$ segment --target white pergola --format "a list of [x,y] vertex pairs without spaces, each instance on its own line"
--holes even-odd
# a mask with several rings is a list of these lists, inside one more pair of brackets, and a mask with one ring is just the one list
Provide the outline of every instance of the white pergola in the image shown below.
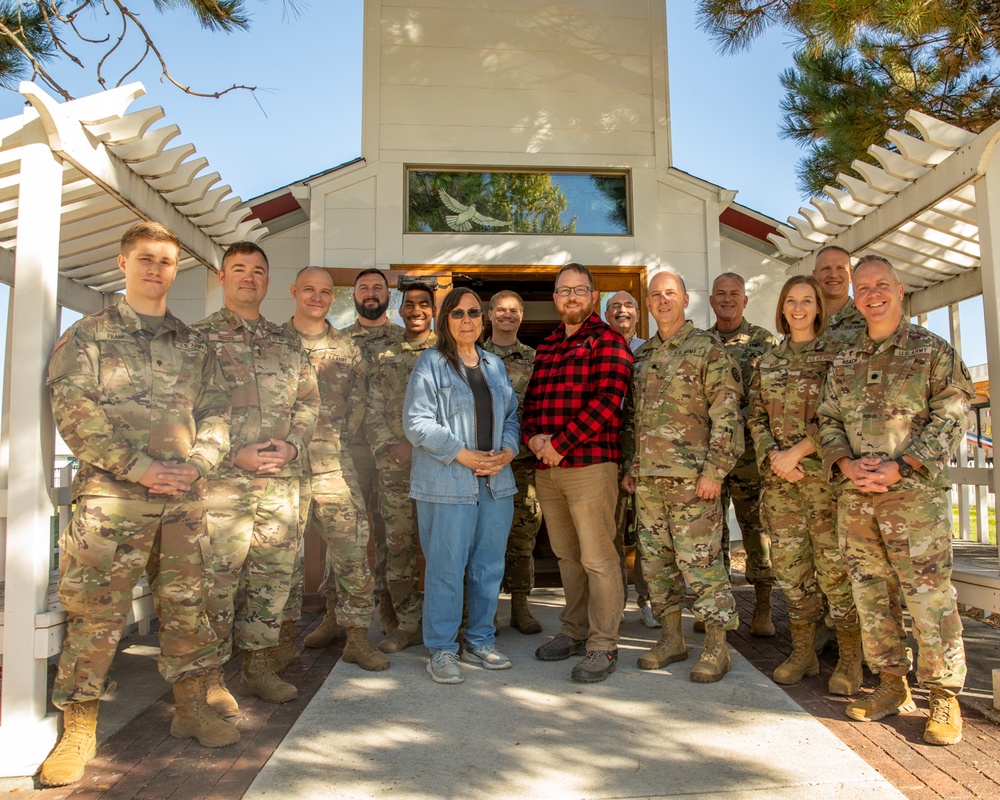
[[[814,251],[833,244],[856,256],[872,252],[890,259],[906,285],[909,316],[922,317],[934,309],[949,308],[951,342],[961,353],[960,301],[982,295],[985,321],[989,384],[1000,388],[1000,299],[997,292],[1000,251],[1000,155],[995,148],[1000,138],[1000,121],[978,135],[912,110],[905,119],[920,133],[919,137],[891,129],[886,135],[891,148],[874,145],[868,151],[880,166],[858,160],[851,165],[861,178],[838,174],[839,187],[826,186],[823,197],[814,198],[770,238],[782,254],[797,261],[787,271],[804,274],[812,269]],[[955,572],[960,602],[1000,614],[1000,575]],[[966,466],[964,444],[957,467],[951,473],[958,485],[977,487],[978,526],[981,533],[986,530],[987,505],[983,486],[995,491],[993,469]],[[958,495],[963,538],[968,538],[968,498],[965,490]],[[989,393],[992,420],[1000,419],[1000,394]]]
[[[55,489],[53,463],[54,434],[44,380],[48,359],[58,334],[60,305],[85,314],[113,303],[124,282],[116,263],[120,236],[139,219],[159,221],[178,234],[184,251],[180,269],[218,268],[225,246],[241,240],[257,240],[267,232],[226,185],[219,184],[219,173],[206,173],[207,161],[190,144],[170,145],[180,132],[176,125],[151,128],[165,114],[159,107],[127,111],[146,90],[138,83],[60,104],[34,84],[25,82],[18,87],[28,102],[22,115],[0,121],[0,281],[11,286],[0,444],[0,564],[4,578],[2,630],[3,677],[0,701],[0,776],[31,775],[56,740],[56,717],[46,715],[46,661],[61,643],[63,611],[49,606],[52,519],[56,505],[67,504],[66,489]],[[206,279],[206,297],[217,296]]]

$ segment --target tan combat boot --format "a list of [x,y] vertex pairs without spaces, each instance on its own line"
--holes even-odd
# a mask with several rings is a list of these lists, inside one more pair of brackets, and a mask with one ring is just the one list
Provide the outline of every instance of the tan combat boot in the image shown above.
[[223,719],[207,704],[207,675],[201,675],[184,677],[173,684],[173,693],[175,701],[175,710],[169,734],[176,738],[196,738],[202,746],[210,748],[224,747],[240,741],[240,734],[235,725]]
[[841,625],[837,629],[839,659],[836,667],[828,682],[828,690],[830,694],[847,696],[855,694],[860,690],[863,678],[862,671],[862,644],[859,624]]
[[690,673],[690,679],[695,682],[706,683],[719,681],[732,668],[726,640],[726,631],[719,625],[707,624],[704,649],[698,662]]
[[[399,652],[409,647],[422,643],[422,631],[419,627],[415,632],[408,631],[401,627],[396,627],[393,631],[377,644],[378,649],[385,653],[392,653]],[[458,636],[460,648],[462,644],[462,632],[460,631]]]
[[69,704],[63,711],[63,733],[58,743],[42,765],[39,780],[42,785],[48,787],[62,786],[77,782],[83,777],[86,765],[96,754],[96,729],[99,700]]
[[342,660],[348,663],[353,663],[365,670],[372,671],[380,671],[390,668],[390,662],[386,655],[375,647],[368,638],[366,629],[359,627],[348,627],[347,632],[347,642],[342,655]]
[[237,716],[239,712],[239,705],[226,686],[222,668],[220,667],[204,674],[206,693],[206,701],[211,709],[219,716],[229,718]]
[[528,605],[528,593],[523,591],[511,592],[511,613],[510,626],[525,635],[538,633],[542,631],[542,625],[532,614]]
[[818,674],[820,667],[814,647],[814,633],[816,624],[806,620],[790,620],[792,644],[792,651],[789,657],[775,669],[772,678],[776,684],[791,685],[799,683],[805,675],[814,675]]
[[293,664],[300,660],[301,653],[296,646],[295,639],[295,622],[291,620],[285,620],[281,625],[278,645],[272,649],[272,667],[277,675],[281,675]]
[[380,625],[385,635],[391,635],[398,627],[398,621],[392,601],[391,596],[388,592],[383,592],[379,604],[379,615]]
[[297,697],[297,689],[292,684],[282,681],[274,672],[270,664],[270,647],[265,649],[244,651],[243,664],[240,679],[240,691],[244,694],[258,697],[268,702],[281,704],[293,700]]
[[925,727],[923,737],[925,742],[935,745],[951,745],[960,742],[962,738],[962,718],[957,697],[951,695],[943,689],[932,687],[929,692],[930,715]]
[[637,664],[640,669],[657,669],[672,663],[688,659],[688,651],[683,638],[682,621],[682,612],[680,608],[661,615],[660,620],[662,627],[659,641],[648,651],[638,658]]
[[881,681],[879,687],[867,695],[848,704],[845,710],[848,717],[862,722],[875,721],[891,715],[913,711],[916,707],[911,696],[906,677],[892,675],[883,672],[880,676]]
[[303,643],[308,648],[324,648],[328,646],[334,641],[345,636],[346,632],[344,628],[337,623],[336,614],[336,602],[327,599],[326,608],[326,613],[319,626],[304,638]]
[[771,607],[772,584],[759,583],[754,586],[756,595],[756,599],[751,624],[751,636],[770,637],[775,635],[775,629],[771,617],[772,605]]

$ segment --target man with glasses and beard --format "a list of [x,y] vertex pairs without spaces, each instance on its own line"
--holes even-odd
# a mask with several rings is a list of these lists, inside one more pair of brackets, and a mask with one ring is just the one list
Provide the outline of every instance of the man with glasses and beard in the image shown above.
[[[360,351],[369,368],[373,365],[379,352],[402,341],[405,329],[388,320],[389,292],[388,280],[384,272],[376,268],[361,270],[355,279],[353,298],[358,317],[355,323],[343,329]],[[392,628],[395,623],[385,584],[385,568],[386,552],[384,523],[377,507],[375,491],[377,471],[372,449],[362,425],[350,439],[350,453],[365,503],[371,517],[376,550],[376,561],[373,571],[376,583],[375,595],[379,600],[379,611],[383,629]],[[345,635],[344,628],[337,623],[336,611],[328,602],[327,613],[320,625],[303,640],[306,647],[323,648]]]
[[571,672],[571,679],[581,682],[601,682],[617,667],[619,626],[624,597],[618,555],[615,549],[615,509],[618,497],[618,464],[621,459],[622,404],[630,381],[633,356],[624,338],[594,313],[599,299],[591,273],[582,264],[570,263],[558,272],[553,298],[561,323],[539,346],[524,401],[522,439],[538,460],[536,486],[552,548],[558,559],[566,601],[560,633],[535,651],[539,660],[555,661],[586,654]]

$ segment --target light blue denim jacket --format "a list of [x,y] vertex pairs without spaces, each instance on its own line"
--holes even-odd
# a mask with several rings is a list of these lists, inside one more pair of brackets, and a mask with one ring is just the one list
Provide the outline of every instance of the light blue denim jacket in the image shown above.
[[[427,350],[419,357],[408,381],[403,412],[403,425],[406,437],[413,445],[410,479],[410,497],[422,501],[474,506],[477,502],[480,482],[472,470],[454,460],[462,448],[476,449],[475,413],[473,393],[464,376],[460,376],[435,346]],[[498,451],[504,446],[517,453],[519,445],[519,424],[517,418],[517,400],[501,359],[477,347],[483,374],[493,399],[493,449]],[[486,482],[496,499],[516,495],[516,488],[510,464]]]

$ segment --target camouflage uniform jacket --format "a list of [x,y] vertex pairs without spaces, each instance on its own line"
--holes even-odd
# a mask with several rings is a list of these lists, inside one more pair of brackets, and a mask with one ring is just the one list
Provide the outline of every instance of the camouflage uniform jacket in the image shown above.
[[758,466],[762,472],[770,465],[766,454],[773,450],[785,450],[807,438],[813,442],[817,454],[821,452],[816,413],[827,372],[841,345],[839,341],[822,336],[810,341],[797,353],[792,350],[790,336],[786,336],[781,342],[761,357],[750,386],[748,426],[753,438]]
[[[310,474],[322,474],[343,469],[350,456],[347,444],[364,421],[368,367],[353,339],[334,328],[327,322],[326,334],[319,341],[309,343],[302,339],[303,346],[316,375],[320,398],[320,405],[314,432],[308,446],[308,469]],[[299,336],[291,320],[284,325],[287,330]]]
[[831,480],[847,480],[834,472],[835,462],[841,458],[869,457],[888,460],[910,455],[924,465],[890,488],[949,488],[950,482],[947,465],[966,429],[969,404],[976,392],[967,369],[952,347],[941,338],[903,318],[895,333],[878,345],[865,334],[852,347],[841,350],[831,364],[818,412],[824,465]]
[[689,478],[706,477],[721,484],[736,463],[744,448],[743,426],[739,422],[739,407],[742,390],[740,372],[716,337],[686,321],[678,333],[665,342],[656,334],[636,351],[631,390],[626,399],[624,445],[626,463],[633,477],[647,476]]
[[716,324],[707,331],[717,337],[724,345],[728,353],[740,369],[744,390],[740,405],[741,417],[745,425],[748,414],[748,398],[746,394],[761,356],[777,343],[777,339],[771,332],[744,319],[735,331],[721,332]]
[[399,342],[388,346],[377,354],[369,376],[369,401],[365,418],[367,439],[376,458],[386,455],[392,441],[401,442],[406,441],[403,425],[403,407],[409,377],[421,353],[437,344],[437,335],[433,332],[415,345],[405,338]]
[[[339,330],[351,338],[360,351],[370,373],[379,352],[384,349],[399,344],[405,338],[405,329],[397,324],[388,321],[383,325],[375,327],[366,327],[356,320],[353,324]],[[365,427],[361,425],[353,434],[349,442],[352,446],[365,448],[368,444]]]
[[[55,421],[62,437],[81,463],[73,484],[73,498],[91,495],[148,500],[148,489],[137,482],[154,461],[190,462],[205,477],[218,465],[229,449],[230,404],[220,383],[219,365],[206,339],[168,312],[155,336],[143,331],[141,320],[124,300],[75,323],[57,344],[50,360],[47,379]],[[198,481],[182,499],[198,499],[204,496],[204,481]]]
[[[483,349],[498,356],[503,362],[517,398],[519,412],[523,405],[524,397],[532,371],[536,351],[518,340],[512,345],[508,347],[502,347],[495,344],[491,339],[483,344]],[[522,441],[516,459],[530,458],[534,459],[534,455]]]
[[242,447],[272,438],[285,441],[296,447],[297,455],[276,477],[301,476],[305,460],[303,456],[314,429],[320,402],[315,376],[298,337],[261,316],[255,332],[236,314],[225,307],[192,326],[208,339],[219,359],[232,406],[231,451],[220,467],[216,477],[246,473],[233,462]]
[[867,322],[855,305],[853,299],[849,297],[844,307],[829,317],[825,336],[837,339],[846,344],[853,343],[867,328]]

